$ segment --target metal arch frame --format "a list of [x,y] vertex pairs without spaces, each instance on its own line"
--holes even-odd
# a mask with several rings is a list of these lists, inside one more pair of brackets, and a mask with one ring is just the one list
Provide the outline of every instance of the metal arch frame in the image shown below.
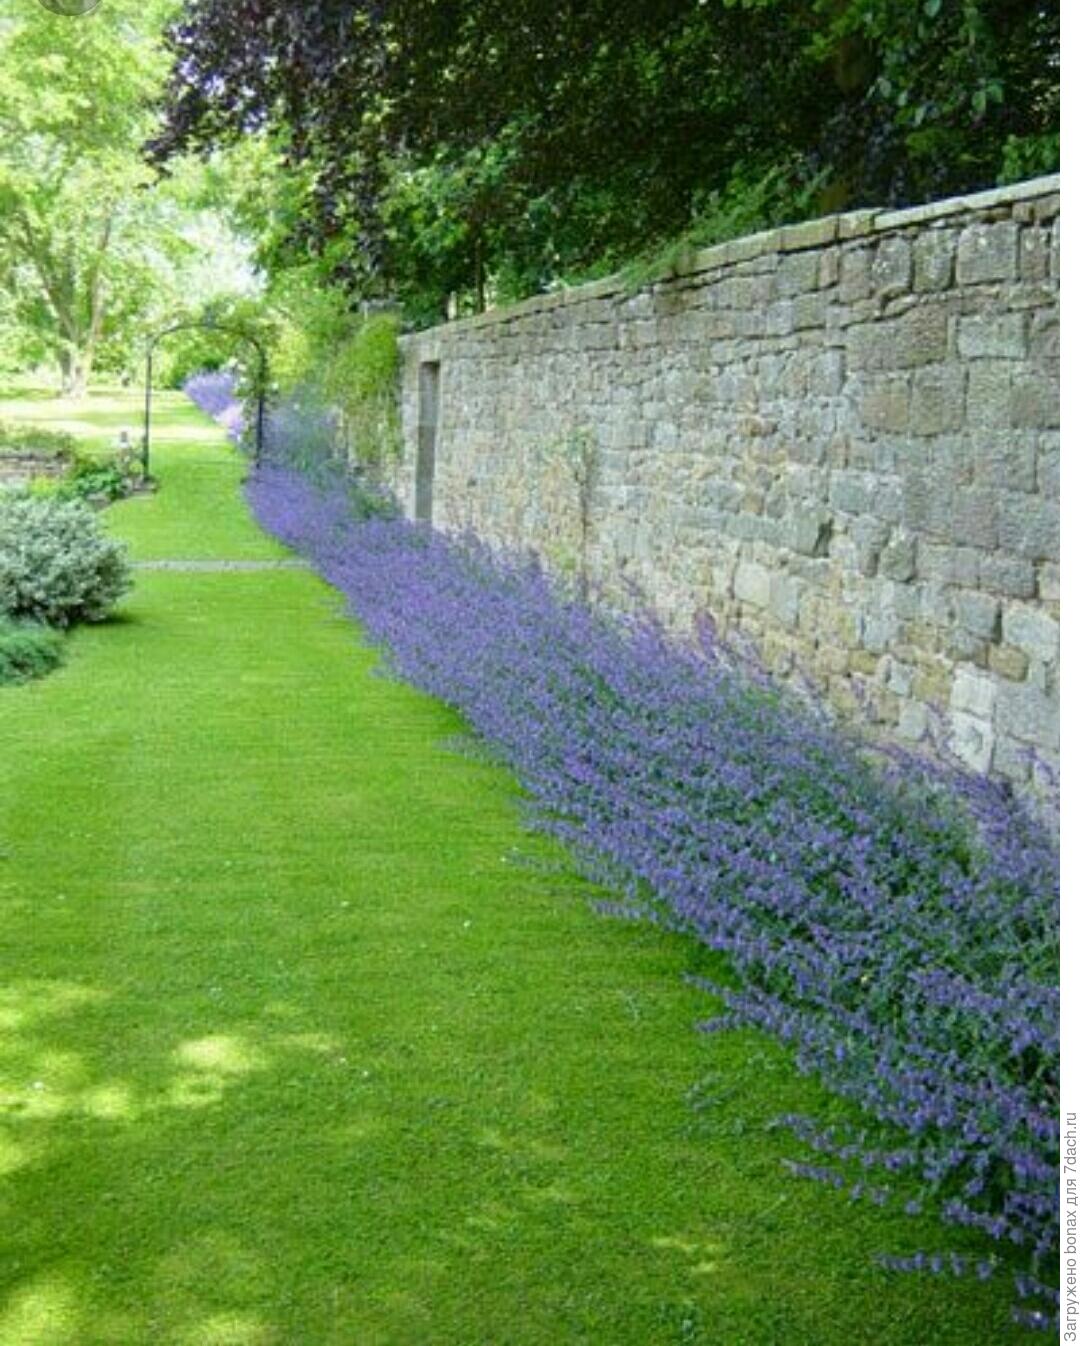
[[266,393],[269,369],[268,359],[264,347],[251,333],[236,325],[208,320],[193,320],[173,324],[151,336],[146,349],[145,400],[142,466],[144,481],[149,479],[151,433],[153,361],[155,349],[164,338],[180,330],[201,329],[220,331],[232,334],[254,347],[259,356],[258,403],[256,424],[255,461],[256,467],[261,461],[263,449]]

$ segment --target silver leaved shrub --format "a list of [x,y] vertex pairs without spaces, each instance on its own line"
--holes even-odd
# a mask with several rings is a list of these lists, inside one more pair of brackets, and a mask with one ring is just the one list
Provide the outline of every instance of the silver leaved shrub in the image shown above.
[[105,535],[95,511],[80,501],[66,501],[15,492],[0,493],[0,614],[40,621],[61,627],[102,620],[133,581],[125,545]]

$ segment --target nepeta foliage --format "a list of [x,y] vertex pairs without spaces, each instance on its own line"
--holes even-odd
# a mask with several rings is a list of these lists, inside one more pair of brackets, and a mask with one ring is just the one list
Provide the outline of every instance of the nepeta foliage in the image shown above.
[[303,473],[306,479],[342,496],[354,518],[393,518],[399,513],[395,498],[379,477],[380,461],[367,458],[348,465],[348,451],[344,444],[340,416],[327,412],[318,395],[301,386],[276,404],[267,418],[265,450],[269,460]]
[[131,584],[131,573],[124,545],[106,536],[94,511],[82,502],[12,492],[0,494],[0,613],[64,627],[80,622],[101,621]]
[[999,1264],[1030,1267],[1016,1285],[1020,1297],[1036,1295],[1028,1320],[1044,1326],[1053,1293],[1040,1283],[1054,1260],[1057,1205],[1057,872],[1055,842],[1003,789],[899,754],[873,759],[826,721],[710,646],[684,647],[647,619],[616,621],[560,596],[537,566],[397,521],[358,521],[341,491],[318,487],[282,466],[266,466],[249,482],[251,504],[265,527],[305,553],[342,592],[397,674],[458,708],[515,771],[536,802],[538,820],[623,889],[610,909],[675,923],[727,956],[737,984],[711,987],[722,1005],[710,1028],[751,1024],[790,1044],[801,1067],[865,1110],[866,1128],[841,1128],[796,1115],[783,1121],[825,1158],[796,1170],[875,1201],[902,1200],[986,1235],[988,1252],[976,1265],[930,1253],[890,1266],[992,1273]]
[[233,442],[239,442],[245,428],[245,420],[241,404],[237,400],[236,381],[231,374],[223,371],[199,373],[188,379],[184,385],[184,391],[198,407],[221,424]]

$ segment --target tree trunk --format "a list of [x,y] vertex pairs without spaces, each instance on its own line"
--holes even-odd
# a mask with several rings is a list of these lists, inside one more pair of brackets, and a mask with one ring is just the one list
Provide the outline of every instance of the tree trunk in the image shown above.
[[73,351],[69,348],[63,348],[57,356],[61,379],[61,396],[75,400],[85,398],[92,369],[93,355],[92,350]]
[[65,348],[61,348],[57,354],[57,361],[60,373],[60,396],[66,398],[72,396],[73,376],[73,363],[71,352]]
[[73,360],[72,383],[70,396],[74,399],[81,399],[86,396],[92,365],[92,353],[88,351],[79,353]]

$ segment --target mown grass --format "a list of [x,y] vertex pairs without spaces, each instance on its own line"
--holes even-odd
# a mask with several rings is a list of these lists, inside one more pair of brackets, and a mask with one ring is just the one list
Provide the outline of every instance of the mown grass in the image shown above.
[[[847,1202],[786,1172],[792,1141],[765,1124],[778,1111],[829,1106],[777,1048],[748,1032],[702,1037],[691,1026],[716,1005],[680,979],[708,959],[676,935],[597,919],[557,848],[522,831],[514,782],[501,770],[448,744],[463,726],[446,707],[381,677],[334,593],[306,571],[144,574],[115,621],[74,634],[65,668],[43,683],[6,690],[0,705],[0,1026],[0,1346],[308,1346],[652,1346],[667,1343],[922,1346],[1026,1339],[1009,1325],[1009,1287],[891,1276],[873,1266],[871,1252],[941,1244],[938,1226]],[[199,415],[167,397],[159,405],[158,495],[124,502],[109,518],[142,557],[270,559],[283,553],[249,521],[235,489],[243,466]],[[74,418],[107,437],[134,403],[112,395]]]

